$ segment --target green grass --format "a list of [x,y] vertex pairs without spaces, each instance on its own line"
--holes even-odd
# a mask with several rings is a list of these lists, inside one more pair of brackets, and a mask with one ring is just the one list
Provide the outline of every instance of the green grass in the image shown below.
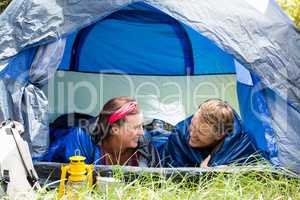
[[0,15],[4,10],[7,6],[8,6],[11,1],[12,0],[0,0]]
[[[92,192],[90,191],[79,191],[79,199],[118,199],[122,200],[141,199],[154,199],[152,200],[161,199],[165,200],[182,199],[203,199],[207,200],[212,199],[226,199],[230,200],[237,199],[260,199],[258,200],[273,199],[280,200],[285,199],[289,200],[293,199],[297,200],[300,199],[300,178],[292,178],[283,174],[279,173],[274,174],[274,170],[266,168],[262,171],[255,171],[249,172],[249,166],[244,171],[228,173],[223,172],[217,173],[208,173],[198,178],[198,180],[188,176],[181,177],[180,181],[170,178],[169,179],[155,175],[148,174],[140,175],[139,178],[125,183],[123,174],[117,167],[113,176],[118,182],[108,184],[97,184]],[[55,199],[57,194],[55,190],[47,192],[40,192],[38,199]]]
[[300,0],[276,0],[277,2],[288,16],[292,19],[297,27],[300,28]]

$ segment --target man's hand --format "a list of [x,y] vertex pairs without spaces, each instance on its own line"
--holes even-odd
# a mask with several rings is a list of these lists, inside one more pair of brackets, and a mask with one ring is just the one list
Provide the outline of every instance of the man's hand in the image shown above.
[[208,167],[208,164],[211,158],[211,154],[209,154],[202,162],[200,165],[201,168],[205,168]]

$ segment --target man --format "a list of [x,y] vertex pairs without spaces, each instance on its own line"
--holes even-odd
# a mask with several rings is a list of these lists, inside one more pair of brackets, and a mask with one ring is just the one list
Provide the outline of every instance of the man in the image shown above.
[[163,161],[165,167],[203,167],[221,165],[233,163],[244,163],[249,161],[253,161],[253,155],[256,151],[255,147],[248,135],[243,130],[237,115],[228,104],[218,99],[211,99],[201,104],[194,115],[177,124],[161,152]]

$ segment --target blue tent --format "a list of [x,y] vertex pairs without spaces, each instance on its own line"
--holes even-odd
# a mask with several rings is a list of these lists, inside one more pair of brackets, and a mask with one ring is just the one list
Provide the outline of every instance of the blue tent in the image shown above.
[[[33,157],[42,156],[47,150],[49,141],[48,125],[54,117],[65,112],[83,111],[88,114],[96,114],[101,107],[102,102],[116,95],[138,96],[152,107],[159,97],[160,104],[170,108],[182,108],[176,114],[187,115],[194,111],[196,102],[212,96],[211,91],[215,90],[214,96],[228,100],[240,114],[258,149],[264,152],[266,157],[274,164],[300,172],[300,69],[300,32],[272,0],[268,1],[233,0],[229,2],[224,0],[213,1],[147,0],[142,1],[132,0],[98,0],[82,1],[78,0],[41,2],[29,0],[14,0],[0,17],[0,106],[0,121],[10,118],[24,123],[26,132],[25,137],[30,144]],[[174,90],[179,98],[176,102],[172,100]],[[168,120],[165,112],[160,112],[162,118]],[[176,122],[181,117],[175,118],[169,122]],[[155,112],[148,115],[155,116]]]

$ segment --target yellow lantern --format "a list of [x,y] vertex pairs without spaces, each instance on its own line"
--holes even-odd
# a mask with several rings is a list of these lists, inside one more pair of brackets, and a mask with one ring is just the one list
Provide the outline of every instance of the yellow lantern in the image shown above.
[[93,170],[94,166],[85,164],[84,161],[86,158],[82,156],[73,156],[69,158],[70,162],[70,164],[61,167],[61,176],[59,190],[59,198],[64,197],[62,196],[67,195],[68,199],[78,199],[78,190],[87,189],[91,189],[93,184]]

